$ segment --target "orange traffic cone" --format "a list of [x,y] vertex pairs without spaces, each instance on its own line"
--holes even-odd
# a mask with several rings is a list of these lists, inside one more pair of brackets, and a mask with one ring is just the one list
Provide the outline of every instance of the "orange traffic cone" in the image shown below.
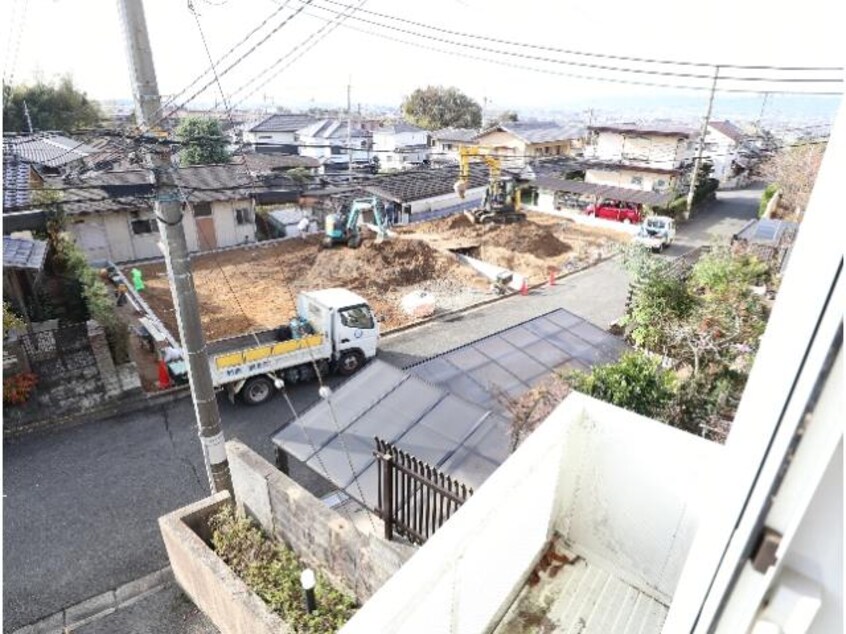
[[527,281],[527,278],[524,277],[520,292],[521,295],[526,296],[530,293],[529,292]]
[[159,362],[158,371],[159,376],[158,381],[160,389],[166,389],[171,386],[171,382],[169,372],[165,362],[162,358]]
[[550,267],[549,272],[549,286],[555,286],[556,278],[556,271],[554,267]]

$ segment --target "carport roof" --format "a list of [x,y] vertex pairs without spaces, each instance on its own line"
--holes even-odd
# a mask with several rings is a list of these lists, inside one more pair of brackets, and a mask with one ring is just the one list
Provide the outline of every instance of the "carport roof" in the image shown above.
[[543,189],[590,195],[627,202],[645,204],[653,206],[665,206],[673,199],[673,193],[662,193],[618,187],[552,177],[541,176],[536,179],[535,184],[539,189]]
[[376,507],[377,483],[374,436],[378,436],[473,487],[478,487],[510,454],[509,414],[497,395],[503,393],[514,398],[534,387],[554,370],[564,367],[580,369],[616,359],[626,345],[619,339],[562,308],[402,370],[376,359],[332,393],[328,400],[322,400],[274,436],[273,443],[370,508]]

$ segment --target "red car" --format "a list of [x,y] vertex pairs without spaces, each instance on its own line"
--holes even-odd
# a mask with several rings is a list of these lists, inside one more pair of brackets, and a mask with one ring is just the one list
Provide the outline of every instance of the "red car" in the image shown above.
[[587,207],[586,212],[590,215],[600,218],[613,220],[629,224],[631,223],[640,224],[642,220],[641,206],[639,204],[619,201],[605,200],[598,205],[591,205]]

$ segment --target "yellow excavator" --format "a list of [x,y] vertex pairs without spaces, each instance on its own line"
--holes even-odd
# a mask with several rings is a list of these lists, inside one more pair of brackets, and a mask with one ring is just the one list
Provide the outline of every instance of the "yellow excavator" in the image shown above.
[[463,212],[475,224],[492,223],[510,223],[524,221],[527,215],[519,210],[520,200],[520,192],[513,179],[507,178],[502,178],[501,162],[498,158],[492,155],[492,149],[478,146],[459,146],[459,162],[460,166],[459,179],[454,186],[454,191],[463,199],[469,184],[471,157],[479,157],[484,160],[488,167],[490,175],[489,183],[481,207]]

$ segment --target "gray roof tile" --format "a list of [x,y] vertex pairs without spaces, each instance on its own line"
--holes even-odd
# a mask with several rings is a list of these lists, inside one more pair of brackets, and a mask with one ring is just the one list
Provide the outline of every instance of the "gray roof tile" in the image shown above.
[[3,241],[3,267],[17,269],[41,270],[43,266],[47,251],[47,242],[45,241],[20,238],[13,238],[8,236],[4,236]]
[[83,159],[96,150],[80,141],[49,132],[30,135],[3,136],[3,149],[4,155],[8,153],[18,156],[22,161],[49,167],[58,167],[74,161]]
[[274,114],[249,129],[249,132],[257,133],[262,132],[272,133],[275,132],[295,132],[300,129],[307,126],[316,121],[314,116],[302,114]]

